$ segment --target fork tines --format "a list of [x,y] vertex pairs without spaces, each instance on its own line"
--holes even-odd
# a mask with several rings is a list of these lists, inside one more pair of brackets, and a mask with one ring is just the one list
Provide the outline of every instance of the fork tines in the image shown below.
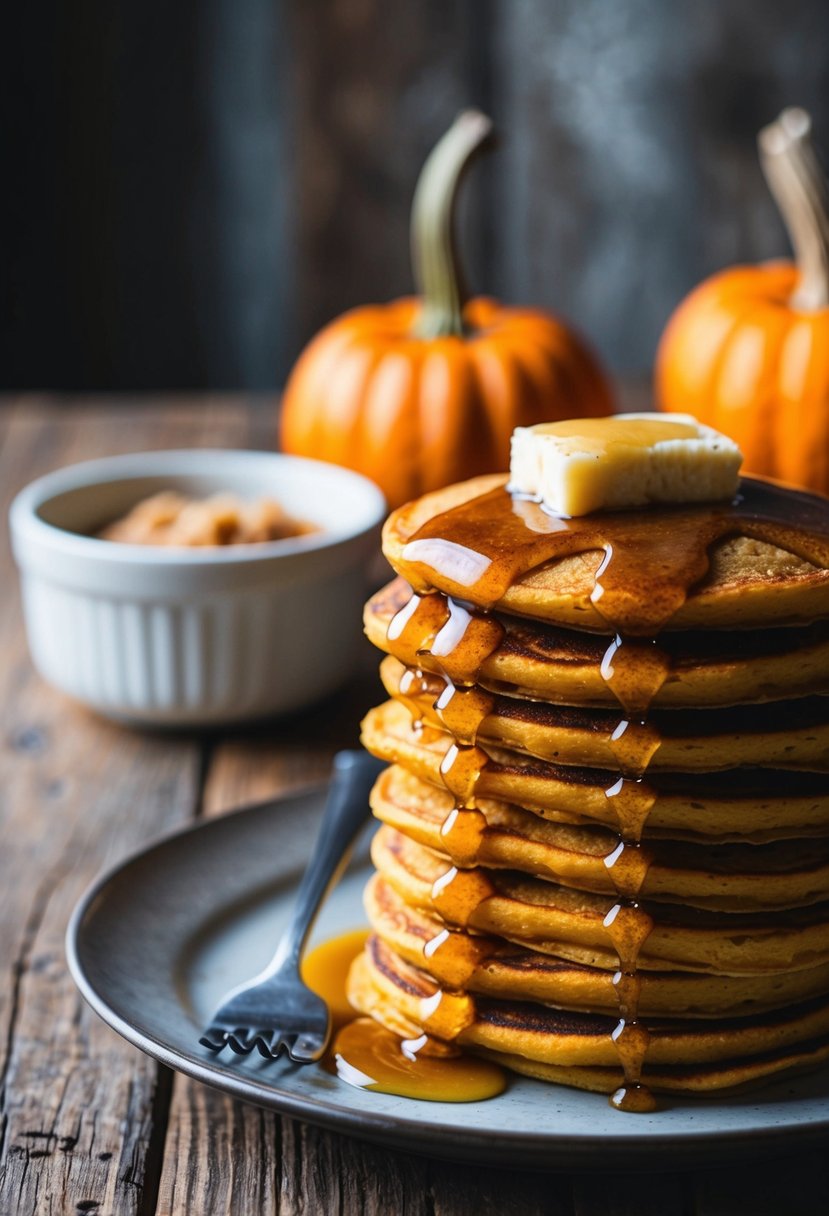
[[314,1035],[301,1035],[265,1029],[254,1030],[244,1027],[238,1027],[231,1030],[212,1024],[198,1040],[207,1049],[218,1052],[229,1046],[236,1054],[249,1054],[256,1047],[265,1059],[277,1059],[285,1050],[292,1061],[299,1063],[307,1063],[319,1058],[323,1043]]

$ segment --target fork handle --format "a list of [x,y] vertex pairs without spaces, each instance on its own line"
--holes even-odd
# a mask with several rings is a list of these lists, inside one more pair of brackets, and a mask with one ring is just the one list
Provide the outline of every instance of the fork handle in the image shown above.
[[364,751],[347,750],[336,754],[331,782],[318,838],[299,888],[289,922],[281,938],[275,954],[264,974],[271,975],[287,965],[299,966],[300,958],[322,902],[346,866],[358,833],[368,819],[368,798],[372,785],[385,765]]

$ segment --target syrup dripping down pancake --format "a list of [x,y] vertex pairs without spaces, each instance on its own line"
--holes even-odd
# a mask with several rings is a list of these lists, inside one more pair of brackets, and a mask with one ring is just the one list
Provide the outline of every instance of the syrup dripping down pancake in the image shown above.
[[[374,837],[371,853],[374,866],[406,903],[442,918],[447,924],[503,938],[518,945],[609,970],[620,965],[606,922],[617,902],[613,897],[585,892],[515,872],[475,868],[457,871],[457,882],[436,892],[436,885],[448,875],[446,859],[385,825]],[[815,967],[829,961],[829,902],[808,907],[759,913],[725,913],[659,903],[645,905],[654,923],[637,961],[640,970],[686,970],[729,975],[767,974]]]
[[[655,795],[648,819],[648,834],[654,836],[762,841],[829,833],[829,777],[824,773],[746,769],[725,770],[712,776],[704,773],[649,772],[645,781]],[[616,830],[618,823],[613,800],[606,794],[618,777],[604,770],[553,764],[487,745],[488,760],[475,787],[479,796],[515,803],[556,822],[597,822]],[[453,742],[448,732],[431,727],[415,728],[408,708],[392,700],[370,711],[362,722],[362,744],[378,758],[403,765],[409,772],[444,790],[440,769]]]
[[[829,1001],[821,999],[748,1019],[721,1019],[711,1022],[653,1021],[648,1025],[651,1035],[643,1077],[651,1089],[694,1092],[739,1086],[806,1063],[812,1064],[829,1058]],[[509,1067],[551,1080],[568,1074],[568,1084],[608,1092],[623,1079],[610,1036],[617,1019],[600,1014],[575,1013],[535,1003],[460,996],[465,1006],[464,1024],[450,1039],[465,1049],[483,1053]],[[374,936],[353,966],[349,977],[349,998],[355,1007],[412,1039],[425,1032],[439,1037],[422,1011],[439,1006],[441,996],[450,998],[428,975],[407,963]],[[588,1084],[591,1079],[602,1078],[602,1084]]]
[[[643,616],[659,602],[660,629],[725,629],[806,624],[829,615],[829,502],[819,496],[780,489],[771,483],[745,478],[741,483],[741,505],[664,508],[584,517],[575,521],[550,520],[537,504],[510,499],[502,475],[474,479],[427,495],[392,513],[383,530],[383,551],[393,568],[418,590],[438,590],[484,607],[569,627],[607,633],[608,620],[597,608],[593,589],[607,549],[634,554],[631,568],[620,572],[628,585],[630,609],[642,627],[623,630],[652,637],[656,631]],[[660,610],[666,582],[655,554],[660,539],[676,554],[693,546],[693,572],[683,580],[669,572],[668,582],[676,588],[674,610],[667,615]],[[439,552],[444,537],[450,541],[455,562],[448,573],[434,565],[448,553]],[[498,579],[482,590],[481,572],[492,574],[494,552],[504,558]],[[549,529],[564,526],[573,535],[548,544]],[[522,562],[517,572],[509,562],[518,554]],[[466,563],[458,583],[458,559]]]
[[[816,696],[780,703],[776,702],[714,710],[677,710],[654,712],[648,716],[646,747],[654,747],[646,762],[649,770],[707,771],[743,766],[797,767],[815,771],[829,771],[829,697]],[[612,743],[621,723],[627,716],[619,710],[554,705],[495,694],[485,698],[490,707],[475,732],[480,743],[515,750],[540,759],[581,766],[618,769],[618,754]],[[446,691],[453,691],[442,676],[417,672],[389,656],[381,662],[380,675],[388,694],[412,704],[418,717],[431,726],[441,728],[445,721],[435,705]]]
[[[739,1060],[694,1067],[655,1066],[647,1072],[646,1079],[649,1089],[656,1094],[703,1098],[754,1090],[766,1083],[815,1071],[829,1061],[829,1039],[824,1038],[798,1044],[790,1048]],[[531,1060],[521,1056],[479,1049],[477,1053],[496,1064],[528,1077],[547,1083],[558,1084],[602,1094],[613,1094],[625,1083],[622,1069],[559,1066]]]
[[[383,534],[386,556],[416,592],[406,604],[392,587],[367,610],[367,631],[389,655],[380,668],[387,690],[398,702],[369,713],[362,727],[368,749],[400,766],[374,789],[374,812],[385,821],[371,852],[378,875],[366,895],[378,935],[352,970],[353,999],[359,1007],[400,1030],[491,1053],[534,1075],[607,1090],[624,1081],[612,1102],[626,1110],[653,1110],[649,1087],[697,1091],[740,1084],[823,1060],[829,1037],[829,1003],[824,994],[829,955],[826,837],[829,831],[829,698],[825,695],[829,638],[829,503],[816,497],[745,478],[734,501],[605,512],[571,519],[547,512],[494,477],[429,495],[392,515]],[[520,997],[556,993],[546,1004]]]
[[[516,870],[587,891],[613,895],[616,890],[611,873],[619,836],[605,827],[554,823],[516,805],[487,799],[476,800],[484,822],[472,854],[465,840],[455,849],[453,832],[444,830],[455,803],[450,793],[422,781],[399,766],[391,766],[377,780],[370,799],[374,815],[409,838],[446,857],[448,863]],[[829,899],[829,839],[779,842],[764,845],[651,841],[640,847],[649,860],[640,897],[723,911],[750,911],[801,906]]]
[[[378,873],[368,883],[364,897],[367,916],[374,932],[404,960],[428,974],[439,984],[455,989],[460,984],[471,992],[503,999],[530,1000],[581,1011],[617,1014],[618,999],[613,972],[514,945],[502,939],[457,929],[449,930],[439,918],[407,904]],[[735,977],[688,972],[642,971],[639,1004],[641,1014],[700,1018],[748,1016],[829,993],[829,962],[817,967],[790,972]]]
[[[799,628],[663,634],[659,644],[667,652],[669,671],[651,701],[655,707],[721,706],[789,698],[829,691],[829,621]],[[513,695],[555,703],[618,708],[618,700],[601,670],[612,638],[497,614],[504,638],[491,654],[482,653],[476,682],[495,693],[511,689]],[[397,613],[409,606],[413,593],[407,583],[399,577],[368,601],[364,616],[365,633],[377,648],[390,653],[404,664],[441,674],[441,665],[425,648],[409,646],[405,638],[389,636],[389,626]],[[430,617],[448,619],[453,606],[447,597],[433,592]]]

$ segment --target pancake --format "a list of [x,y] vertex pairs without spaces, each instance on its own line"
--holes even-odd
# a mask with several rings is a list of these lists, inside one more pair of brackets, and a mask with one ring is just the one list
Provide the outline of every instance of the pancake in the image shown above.
[[[829,692],[829,622],[819,622],[810,626],[778,629],[664,634],[659,643],[669,657],[668,674],[652,700],[653,707],[727,706]],[[503,615],[495,616],[505,634],[492,654],[482,658],[476,682],[495,693],[512,689],[512,694],[557,704],[618,707],[618,701],[601,668],[612,638]],[[364,617],[365,632],[373,644],[405,664],[443,675],[442,663],[427,651],[428,632],[424,632],[421,644],[411,645],[405,636],[388,637],[388,629],[395,615],[409,604],[413,593],[405,580],[397,578],[367,602]],[[453,601],[437,592],[428,606],[431,619],[448,620]]]
[[[374,837],[371,853],[374,866],[407,904],[431,914],[437,913],[447,924],[497,936],[537,951],[608,969],[621,966],[609,928],[616,898],[577,890],[512,871],[458,870],[448,870],[445,858],[384,825]],[[686,970],[729,975],[770,974],[815,967],[829,961],[829,906],[826,902],[805,908],[759,913],[721,913],[668,904],[642,904],[654,922],[636,962],[639,971]]]
[[[655,798],[648,814],[648,832],[650,836],[709,837],[721,840],[764,840],[829,834],[829,777],[825,774],[738,768],[716,774],[649,772],[644,784]],[[476,795],[511,802],[557,822],[597,822],[618,830],[614,799],[605,793],[616,786],[617,776],[604,770],[561,765],[530,758],[485,744],[483,749],[489,758],[478,779]],[[449,732],[430,727],[415,729],[408,708],[394,700],[369,711],[362,723],[362,744],[380,759],[403,765],[408,771],[444,790],[440,769],[453,742]]]
[[[617,894],[611,872],[619,835],[603,827],[552,823],[516,805],[487,799],[475,800],[484,821],[481,831],[475,833],[472,843],[451,830],[455,800],[449,792],[428,784],[396,765],[383,772],[374,787],[370,801],[375,817],[457,865],[516,870],[591,892]],[[641,848],[648,862],[640,897],[718,910],[748,911],[801,906],[829,899],[829,840],[765,844],[707,844],[654,841]]]
[[[604,1070],[605,1084],[580,1086],[608,1091],[623,1080],[611,1036],[616,1020],[600,1014],[574,1013],[535,1003],[497,1000],[443,992],[426,974],[406,963],[376,938],[370,938],[366,950],[353,965],[349,978],[349,998],[354,1006],[413,1040],[424,1032],[462,1047],[494,1056],[511,1068],[523,1060],[530,1075],[554,1074],[558,1080],[563,1070],[576,1079],[583,1069]],[[642,1076],[651,1089],[660,1090],[663,1070],[676,1082],[663,1088],[684,1091],[683,1078],[698,1077],[697,1084],[688,1089],[715,1089],[740,1085],[798,1065],[829,1059],[829,1003],[824,998],[750,1019],[723,1019],[712,1022],[650,1022],[650,1043]]]
[[[742,513],[727,507],[652,508],[646,511],[609,513],[587,519],[595,531],[595,544],[552,560],[540,561],[514,579],[495,600],[477,594],[472,569],[467,569],[465,585],[422,561],[435,548],[406,549],[424,530],[441,534],[444,514],[472,502],[477,528],[494,531],[484,512],[487,502],[507,498],[504,475],[475,478],[427,495],[391,513],[383,531],[383,552],[393,568],[419,590],[435,589],[485,607],[572,628],[608,632],[608,621],[598,610],[593,594],[596,576],[605,556],[605,546],[623,547],[635,516],[675,534],[687,529],[701,537],[714,509],[723,520],[716,539],[703,546],[701,575],[660,628],[683,629],[725,629],[806,624],[829,615],[829,502],[818,496],[775,488],[774,484],[746,478],[741,481]],[[526,501],[515,508],[537,533],[551,526],[540,507]],[[794,522],[788,527],[763,522],[767,503],[780,505],[783,515]],[[643,610],[641,587],[630,588]],[[761,506],[753,513],[745,508],[756,498]],[[459,553],[456,526],[452,542]]]
[[[438,917],[408,905],[378,873],[368,883],[364,896],[367,915],[374,932],[407,962],[421,969],[441,985],[455,988],[460,983],[469,992],[506,999],[534,1000],[564,1008],[618,1014],[618,995],[612,972],[517,946],[495,937],[448,929]],[[748,1016],[829,993],[829,962],[814,968],[776,974],[734,977],[685,972],[642,972],[639,1002],[640,1014],[688,1017]]]
[[732,500],[558,516],[493,476],[438,491],[394,512],[384,529],[384,552],[399,577],[366,605],[365,632],[385,652],[380,675],[392,700],[367,714],[362,726],[365,747],[393,764],[371,792],[372,811],[383,822],[371,846],[376,873],[364,895],[374,934],[350,973],[354,1005],[404,1037],[426,1036],[424,1051],[470,1049],[532,1076],[608,1092],[622,1110],[653,1109],[649,1090],[700,1093],[748,1085],[778,1073],[813,1067],[829,1057],[829,500],[746,478]]
[[[650,1091],[662,1095],[680,1095],[686,1097],[708,1097],[722,1092],[730,1094],[754,1089],[767,1082],[795,1076],[814,1071],[829,1061],[829,1041],[825,1038],[741,1060],[696,1067],[674,1067],[658,1066],[648,1070],[646,1079]],[[617,1093],[624,1083],[623,1069],[576,1067],[567,1067],[530,1060],[520,1056],[478,1049],[477,1054],[515,1072],[537,1080],[605,1094]]]
[[[829,697],[818,696],[715,710],[672,710],[649,714],[645,762],[650,770],[711,771],[742,766],[797,767],[815,771],[829,771]],[[620,710],[572,707],[492,694],[484,697],[475,741],[563,764],[618,770],[620,762]],[[449,710],[443,711],[435,704],[447,692],[462,699],[466,693],[439,675],[416,672],[390,656],[381,661],[380,674],[386,691],[413,707],[418,717],[431,726],[444,727]],[[623,723],[631,734],[639,724]]]

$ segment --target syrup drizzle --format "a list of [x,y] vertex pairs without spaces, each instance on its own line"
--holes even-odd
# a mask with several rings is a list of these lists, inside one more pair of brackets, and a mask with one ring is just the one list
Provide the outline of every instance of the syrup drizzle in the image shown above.
[[367,929],[353,929],[325,941],[310,950],[301,961],[301,976],[305,983],[326,1002],[331,1016],[332,1028],[335,1033],[354,1019],[355,1013],[346,996],[347,977],[351,965],[364,948],[369,935]]
[[628,1112],[647,1112],[656,1109],[653,1097],[641,1077],[650,1038],[647,1027],[638,1017],[641,983],[637,958],[653,927],[653,920],[638,901],[652,860],[640,844],[654,796],[643,787],[644,774],[660,743],[659,732],[647,721],[647,710],[668,673],[667,659],[655,649],[635,642],[629,644],[617,633],[606,654],[600,672],[626,712],[635,711],[641,716],[621,719],[609,739],[621,777],[604,792],[617,814],[618,844],[603,860],[619,898],[603,921],[621,963],[614,979],[620,1018],[611,1035],[623,1069],[623,1085],[614,1092],[610,1103]]
[[[369,1018],[357,1017],[346,995],[347,976],[351,965],[364,948],[369,934],[367,930],[352,930],[324,942],[309,952],[302,962],[302,977],[326,1002],[331,1012],[335,1039],[323,1062],[325,1068],[354,1086],[420,1099],[458,1102],[479,1101],[498,1095],[506,1087],[506,1077],[501,1067],[450,1048],[425,1034],[413,1039],[404,1039]],[[460,1034],[463,1009],[454,1006],[455,1024],[449,1024],[454,1009],[450,1001],[434,1020],[435,1026]]]
[[506,1088],[506,1076],[500,1066],[464,1053],[441,1051],[441,1045],[425,1033],[413,1039],[404,1039],[370,1018],[358,1018],[341,1030],[335,1042],[329,1070],[353,1086],[427,1101],[467,1102],[484,1100],[496,1096]]
[[[821,568],[829,566],[829,526],[826,510],[817,498],[746,478],[734,503],[566,518],[553,516],[531,500],[509,494],[503,486],[428,520],[405,544],[398,567],[416,591],[392,621],[387,634],[399,658],[416,669],[426,654],[448,681],[433,708],[455,740],[440,769],[456,804],[440,830],[456,863],[433,886],[432,901],[447,925],[463,926],[494,889],[485,872],[474,867],[486,832],[486,818],[476,809],[475,788],[488,758],[477,745],[478,730],[494,706],[493,696],[475,685],[480,668],[501,642],[505,629],[490,611],[521,576],[554,559],[596,551],[603,552],[589,599],[612,636],[601,662],[601,675],[624,712],[608,739],[620,775],[604,792],[616,815],[619,839],[604,861],[618,897],[603,922],[620,962],[614,978],[620,1017],[612,1035],[623,1070],[623,1084],[611,1098],[612,1105],[627,1111],[651,1111],[656,1103],[642,1078],[650,1033],[638,1017],[640,986],[638,960],[654,922],[640,902],[651,858],[641,844],[655,796],[643,778],[660,743],[659,731],[648,719],[649,708],[670,672],[670,656],[658,646],[658,635],[685,601],[690,588],[708,573],[710,547],[717,541],[738,533],[785,549]],[[450,984],[460,990],[481,960],[475,949],[462,949],[448,927],[426,944],[424,952]],[[468,1006],[449,1003],[447,1015],[440,1015],[441,997],[429,1016],[441,1018],[438,1033],[451,1032]],[[471,598],[476,608],[429,593],[437,587],[449,597]]]
[[[475,789],[489,757],[477,744],[478,731],[494,705],[495,697],[478,686],[476,680],[481,666],[500,644],[506,629],[494,616],[437,595],[415,595],[395,616],[389,625],[388,637],[403,658],[418,664],[426,655],[443,676],[446,684],[432,707],[454,741],[440,765],[443,782],[453,797],[454,805],[439,829],[447,852],[454,862],[433,885],[432,902],[447,926],[465,927],[479,905],[495,891],[484,870],[476,869],[487,827],[486,818],[476,805]],[[424,1027],[444,1038],[454,1038],[474,1017],[474,1004],[463,991],[485,953],[478,947],[446,927],[424,945],[424,954],[430,961],[431,969],[444,986],[421,1012]]]
[[398,567],[418,593],[439,587],[440,591],[491,609],[523,575],[554,559],[601,550],[605,554],[596,573],[591,601],[615,634],[653,639],[682,605],[689,589],[708,572],[710,546],[735,533],[779,547],[821,568],[829,568],[829,520],[825,505],[817,496],[792,491],[753,479],[743,479],[735,502],[644,511],[604,513],[574,518],[555,517],[534,501],[512,496],[501,486],[430,519],[404,545]]
[[398,696],[402,703],[408,708],[412,718],[412,726],[417,733],[423,729],[423,723],[419,699],[428,692],[429,686],[422,670],[418,668],[407,668],[401,677],[398,688]]

